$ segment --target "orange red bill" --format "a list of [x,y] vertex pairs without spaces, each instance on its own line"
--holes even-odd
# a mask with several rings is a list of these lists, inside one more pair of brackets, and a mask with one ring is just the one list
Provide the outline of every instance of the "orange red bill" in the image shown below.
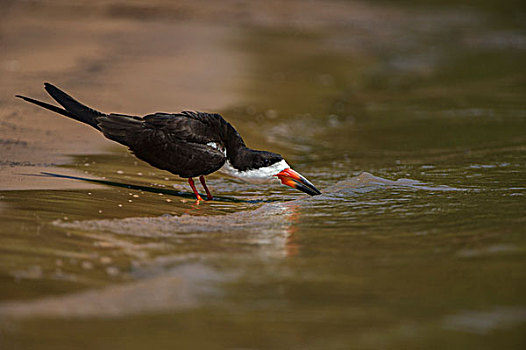
[[290,168],[287,168],[275,175],[281,180],[282,184],[286,185],[304,192],[312,196],[321,194],[321,192],[309,181],[299,173]]

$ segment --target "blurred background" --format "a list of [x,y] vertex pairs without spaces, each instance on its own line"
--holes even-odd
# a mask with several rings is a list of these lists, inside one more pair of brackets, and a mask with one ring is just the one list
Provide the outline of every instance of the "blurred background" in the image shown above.
[[[452,348],[523,348],[526,343],[525,211],[526,129],[526,8],[521,1],[320,1],[219,1],[82,1],[5,1],[0,1],[0,331],[1,349],[137,348],[158,347],[253,349]],[[279,152],[324,193],[313,199],[280,185],[250,185],[213,175],[208,182],[218,201],[195,203],[185,181],[135,159],[125,148],[104,139],[97,131],[14,98],[17,93],[50,102],[42,83],[51,82],[97,110],[137,115],[186,109],[220,113],[236,127],[250,147]]]

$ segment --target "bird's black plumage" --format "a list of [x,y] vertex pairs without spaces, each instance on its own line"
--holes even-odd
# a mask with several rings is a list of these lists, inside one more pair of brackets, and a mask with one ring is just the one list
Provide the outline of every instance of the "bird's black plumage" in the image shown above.
[[227,160],[236,170],[241,172],[271,165],[284,159],[278,154],[264,151],[256,151],[248,148],[239,134],[221,115],[190,111],[185,111],[178,113],[156,113],[147,115],[143,117],[118,114],[105,114],[84,105],[53,85],[46,83],[45,89],[64,109],[30,98],[22,96],[17,96],[25,100],[87,124],[101,131],[107,138],[126,146],[140,159],[154,166],[185,178],[197,177],[215,172],[223,166]]
[[239,134],[230,123],[223,119],[221,115],[189,111],[177,113],[154,113],[143,117],[112,113],[108,114],[97,111],[81,103],[51,84],[45,82],[45,89],[63,108],[27,97],[16,95],[24,100],[89,125],[102,132],[105,137],[126,146],[139,158],[156,167],[188,179],[189,183],[198,201],[202,200],[194,184],[193,177],[198,177],[210,201],[213,197],[206,184],[204,176],[214,172],[223,167],[228,174],[250,181],[265,181],[278,178],[283,184],[300,190],[310,195],[317,195],[321,193],[315,186],[300,174],[291,169],[279,154],[270,152],[253,150],[247,147]]
[[[132,152],[140,159],[158,168],[169,171],[184,178],[206,175],[216,171],[223,166],[227,158],[224,152],[220,150],[225,148],[224,142],[218,137],[216,132],[223,127],[226,122],[221,116],[190,112],[185,112],[176,114],[156,113],[142,118],[117,114],[111,114],[98,118],[98,125],[106,137],[129,147]],[[219,149],[214,147],[209,143],[217,144]]]

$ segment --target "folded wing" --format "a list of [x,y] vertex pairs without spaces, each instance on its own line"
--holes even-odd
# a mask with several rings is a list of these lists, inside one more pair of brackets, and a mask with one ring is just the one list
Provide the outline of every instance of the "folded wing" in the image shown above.
[[213,118],[196,112],[183,112],[178,114],[158,113],[142,117],[113,114],[98,118],[98,124],[101,130],[106,137],[129,147],[132,152],[140,159],[158,168],[169,171],[184,178],[210,174],[222,167],[226,160],[226,155],[221,150],[222,142],[218,138],[215,129],[215,122]]

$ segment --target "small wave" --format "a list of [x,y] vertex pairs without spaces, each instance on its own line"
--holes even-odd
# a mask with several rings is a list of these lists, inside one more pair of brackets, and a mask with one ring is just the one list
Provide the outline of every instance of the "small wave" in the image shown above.
[[175,245],[183,244],[196,245],[213,240],[215,247],[219,247],[223,244],[242,252],[248,251],[262,257],[282,258],[294,254],[292,235],[299,217],[298,210],[299,206],[290,201],[283,203],[267,203],[256,209],[221,215],[164,215],[157,217],[134,217],[119,219],[85,220],[71,222],[59,220],[54,221],[53,225],[70,230],[92,231],[100,241],[117,240],[124,248],[129,246],[129,238],[138,237],[156,239],[163,238]]
[[[265,203],[254,209],[249,209],[227,214],[215,215],[171,215],[167,214],[156,217],[132,217],[121,219],[103,219],[72,221],[56,220],[52,223],[61,228],[85,231],[107,232],[128,237],[161,238],[170,237],[180,239],[215,239],[228,240],[229,244],[251,244],[266,250],[262,247],[272,247],[268,252],[283,252],[289,238],[304,209],[314,206],[323,206],[327,208],[334,206],[333,199],[342,199],[346,201],[361,194],[384,188],[407,188],[415,190],[436,191],[461,191],[462,189],[445,186],[435,186],[409,179],[389,180],[364,172],[357,176],[339,182],[323,190],[323,195],[312,197],[303,197],[292,201]],[[222,233],[219,237],[213,233]]]
[[430,191],[467,191],[467,189],[456,188],[445,185],[432,185],[415,180],[402,178],[394,181],[373,175],[367,172],[364,172],[359,175],[339,182],[323,190],[325,196],[353,195],[370,192],[379,189],[389,187],[401,188]]
[[46,297],[29,301],[8,301],[0,303],[0,320],[5,317],[21,318],[26,317],[103,318],[112,318],[148,312],[166,312],[166,310],[182,310],[196,307],[214,299],[219,292],[217,283],[229,279],[227,275],[218,273],[211,267],[201,264],[187,264],[172,269],[161,275],[121,285],[117,285],[70,294]]
[[[179,234],[206,232],[227,232],[259,229],[264,233],[281,232],[284,227],[288,225],[286,218],[291,214],[292,206],[285,203],[267,203],[257,209],[222,215],[194,215],[184,214],[179,216],[166,214],[158,217],[135,217],[119,219],[85,220],[70,222],[56,219],[53,223],[57,227],[95,231],[109,231],[119,234],[142,237],[160,237],[175,236]],[[148,226],[148,230],[143,229]]]
[[254,232],[258,232],[252,239],[266,241],[271,237],[286,238],[290,227],[297,219],[301,207],[325,199],[346,198],[384,188],[407,188],[416,190],[435,191],[462,191],[466,190],[442,185],[435,186],[409,179],[400,179],[395,181],[375,176],[364,171],[360,175],[339,182],[323,190],[323,195],[314,197],[305,197],[287,202],[279,202],[265,203],[257,208],[223,215],[171,215],[167,214],[157,217],[133,217],[121,219],[104,219],[73,221],[54,220],[53,224],[61,228],[94,231],[105,231],[127,236],[146,237],[195,237],[200,234],[217,232],[228,233],[232,235],[241,232],[248,241]]
[[526,308],[518,306],[520,307],[497,307],[493,309],[484,311],[466,311],[446,317],[443,322],[444,328],[468,333],[481,334],[486,334],[494,330],[511,328],[526,323]]

